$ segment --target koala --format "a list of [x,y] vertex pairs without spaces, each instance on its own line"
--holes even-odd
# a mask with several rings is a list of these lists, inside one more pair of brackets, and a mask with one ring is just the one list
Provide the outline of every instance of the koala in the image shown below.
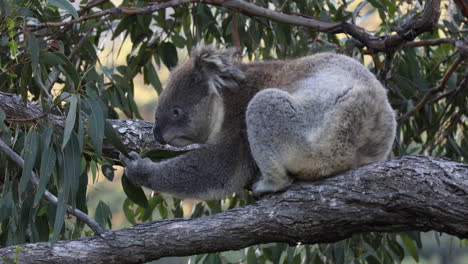
[[234,59],[234,50],[212,46],[197,46],[187,61],[172,70],[166,87],[160,95],[155,113],[154,138],[161,143],[181,147],[196,143],[203,145],[199,148],[174,158],[157,162],[140,158],[137,153],[131,153],[131,158],[120,156],[128,178],[135,184],[143,186],[181,198],[190,198],[206,200],[219,199],[250,186],[254,196],[259,197],[265,194],[284,190],[295,180],[315,180],[332,176],[349,169],[386,159],[391,149],[396,127],[395,114],[388,101],[386,91],[373,74],[357,61],[347,56],[329,53],[323,53],[292,60],[262,61],[243,63]]

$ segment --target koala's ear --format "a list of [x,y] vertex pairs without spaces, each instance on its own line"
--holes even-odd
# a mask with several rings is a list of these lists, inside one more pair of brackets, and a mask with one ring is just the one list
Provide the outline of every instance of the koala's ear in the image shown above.
[[191,52],[191,57],[194,61],[194,66],[196,70],[202,71],[205,76],[209,81],[212,87],[218,91],[221,91],[226,88],[236,93],[239,87],[239,82],[245,78],[244,74],[235,63],[233,57],[235,53],[235,49],[218,48],[213,45],[206,46],[204,45],[199,45]]

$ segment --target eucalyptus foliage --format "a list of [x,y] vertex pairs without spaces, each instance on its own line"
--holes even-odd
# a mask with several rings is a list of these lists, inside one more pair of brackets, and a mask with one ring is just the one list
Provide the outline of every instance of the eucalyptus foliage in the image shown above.
[[[102,151],[105,137],[121,152],[126,152],[106,119],[118,119],[117,109],[129,118],[141,118],[135,99],[134,77],[141,74],[146,84],[152,85],[158,94],[163,88],[157,72],[162,67],[172,68],[179,63],[179,54],[187,54],[197,43],[218,43],[236,47],[246,60],[295,58],[323,51],[347,54],[366,64],[376,74],[386,71],[382,80],[387,86],[392,105],[400,115],[412,110],[431,89],[438,87],[453,64],[462,55],[455,44],[456,40],[466,41],[466,18],[453,2],[444,1],[441,7],[442,15],[434,32],[421,34],[415,41],[450,38],[455,41],[434,45],[404,46],[386,54],[374,52],[345,34],[325,34],[306,28],[275,22],[267,18],[250,17],[234,10],[201,3],[193,3],[143,14],[130,14],[116,12],[79,22],[64,24],[60,27],[55,24],[116,7],[111,1],[76,1],[73,5],[67,0],[1,0],[0,8],[0,91],[17,94],[25,101],[37,103],[43,112],[65,117],[64,128],[53,126],[46,115],[30,120],[18,120],[0,111],[0,138],[24,158],[25,164],[23,170],[0,152],[0,247],[38,241],[53,241],[92,235],[90,229],[81,221],[64,213],[67,203],[87,213],[88,173],[95,178],[99,168],[110,182],[114,177],[113,165],[119,161]],[[431,97],[421,109],[399,123],[397,141],[394,147],[394,156],[416,154],[447,157],[465,163],[468,158],[467,112],[466,59],[448,75],[443,88]],[[419,232],[386,234],[362,234],[333,244],[303,245],[270,244],[251,247],[241,251],[194,256],[191,263],[399,263],[408,252],[416,260],[421,243]],[[422,10],[423,1],[392,0],[370,0],[358,14],[353,13],[359,1],[249,0],[254,4],[283,12],[330,21],[350,21],[354,15],[358,23],[378,14],[375,36],[384,36]],[[157,194],[149,198],[123,176],[122,182],[127,198],[121,208],[131,224],[166,218],[183,217],[183,211],[179,200]],[[196,204],[191,217],[205,216],[252,202],[251,197],[235,195],[222,201],[201,202]],[[104,46],[113,45],[117,38],[131,42],[132,50],[126,57],[126,63],[115,67],[103,64],[99,58]],[[111,228],[112,212],[102,200],[97,206],[96,219],[103,227]],[[59,203],[55,206],[41,197],[46,189],[58,196]],[[144,155],[157,159],[167,158],[176,154],[151,150]],[[120,7],[146,7],[148,2],[124,0]],[[29,183],[33,169],[41,180],[37,187]],[[120,51],[120,43],[113,48]],[[386,70],[385,62],[392,62]]]

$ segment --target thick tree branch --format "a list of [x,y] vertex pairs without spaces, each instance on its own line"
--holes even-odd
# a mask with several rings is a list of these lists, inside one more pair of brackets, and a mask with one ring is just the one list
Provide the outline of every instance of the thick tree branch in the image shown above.
[[408,41],[412,40],[422,33],[431,31],[436,25],[440,15],[440,0],[427,0],[423,12],[418,16],[412,18],[394,30],[398,33],[382,37],[371,34],[367,32],[362,28],[347,22],[336,22],[324,21],[316,18],[295,14],[288,14],[262,7],[240,0],[172,0],[163,2],[159,1],[146,7],[116,7],[81,16],[77,19],[72,19],[68,21],[58,22],[49,22],[29,25],[31,30],[35,30],[46,27],[63,27],[93,19],[97,19],[105,16],[122,14],[129,15],[151,14],[161,9],[194,3],[203,3],[223,7],[246,15],[250,17],[262,17],[276,22],[299,26],[307,27],[317,32],[332,33],[347,33],[357,40],[364,46],[374,51],[392,52]]
[[[412,230],[423,231],[435,230],[468,239],[468,165],[453,162],[445,159],[417,156],[407,156],[397,159],[373,164],[352,170],[335,177],[317,182],[295,184],[284,193],[269,195],[254,204],[234,209],[208,217],[193,219],[180,219],[164,220],[135,226],[117,231],[104,233],[101,237],[86,237],[71,241],[58,241],[52,249],[49,243],[26,244],[20,253],[20,263],[140,263],[168,256],[181,256],[238,249],[257,244],[276,242],[284,242],[292,244],[307,243],[334,242],[362,232],[396,232]],[[0,248],[0,256],[11,258],[15,251],[15,247]]]

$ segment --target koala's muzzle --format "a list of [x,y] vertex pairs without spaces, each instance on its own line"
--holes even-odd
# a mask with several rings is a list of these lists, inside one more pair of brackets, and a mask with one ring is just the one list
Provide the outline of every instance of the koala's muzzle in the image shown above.
[[168,143],[164,140],[162,130],[160,124],[156,121],[154,124],[153,129],[153,133],[155,140],[161,144],[165,144]]

